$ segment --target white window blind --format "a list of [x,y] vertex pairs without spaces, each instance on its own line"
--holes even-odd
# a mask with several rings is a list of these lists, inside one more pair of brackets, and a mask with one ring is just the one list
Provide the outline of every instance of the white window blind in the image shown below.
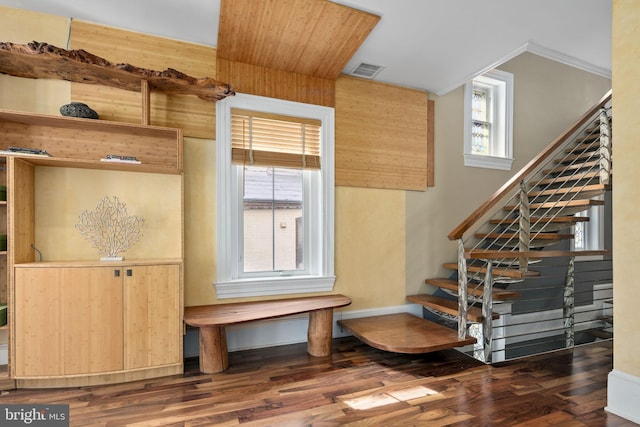
[[232,163],[237,164],[314,169],[320,169],[320,140],[321,122],[317,120],[279,115],[239,109],[231,109]]

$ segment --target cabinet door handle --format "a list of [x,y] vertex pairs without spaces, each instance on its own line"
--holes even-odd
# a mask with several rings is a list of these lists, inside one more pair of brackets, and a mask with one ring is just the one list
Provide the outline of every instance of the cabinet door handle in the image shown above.
[[120,270],[114,270],[114,277],[120,277]]
[[130,277],[134,274],[132,274],[132,269],[127,269],[126,271],[126,275],[129,277]]

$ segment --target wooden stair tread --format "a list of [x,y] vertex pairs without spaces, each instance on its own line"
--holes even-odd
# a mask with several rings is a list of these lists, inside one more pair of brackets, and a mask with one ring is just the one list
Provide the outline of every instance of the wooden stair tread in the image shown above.
[[360,318],[338,320],[337,324],[349,331],[356,337],[370,346],[381,350],[399,353],[422,354],[476,343],[476,338],[468,336],[463,339],[458,338],[457,331],[408,313],[393,314]]
[[572,163],[585,162],[600,158],[600,154],[598,151],[590,150],[592,151],[577,152],[574,154],[568,155],[562,158],[554,160],[556,164],[565,164]]
[[[458,283],[456,280],[440,278],[433,278],[431,279],[426,279],[424,283],[437,287],[456,292],[458,291]],[[493,288],[492,291],[492,297],[494,301],[502,301],[516,299],[520,297],[520,293],[515,291],[505,290]],[[482,297],[483,293],[483,285],[472,289],[469,288],[470,293],[477,297]]]
[[592,149],[600,148],[600,132],[594,132],[587,135],[579,137],[575,139],[573,147],[568,147],[564,149],[565,153],[569,153],[576,150],[579,147],[593,147]]
[[[565,223],[570,224],[578,222],[585,222],[589,221],[589,217],[564,216],[558,217],[549,218],[533,217],[529,220],[531,224],[540,223]],[[519,222],[519,218],[503,218],[501,219],[491,219],[489,222],[492,224],[514,224]]]
[[[540,276],[540,272],[532,270],[527,271],[523,271],[516,269],[494,268],[493,273],[494,277],[501,277],[518,278],[533,277]],[[471,266],[467,266],[467,270],[470,272],[479,273],[486,273],[486,267]],[[445,263],[442,267],[454,270],[458,269],[458,263]]]
[[575,171],[575,170],[592,168],[598,166],[599,166],[599,160],[593,160],[593,161],[581,163],[574,163],[576,164],[558,166],[551,169],[547,169],[543,170],[543,174],[547,175],[550,174],[559,174],[571,170]]
[[[566,240],[574,238],[574,234],[567,233],[545,232],[541,232],[531,236],[531,241],[537,240],[554,242],[557,241]],[[520,235],[514,232],[504,232],[502,233],[476,233],[475,237],[479,239],[494,240],[516,240],[517,243]]]
[[554,189],[549,189],[538,191],[530,191],[528,194],[530,199],[541,196],[556,196],[570,194],[597,193],[601,193],[607,190],[611,186],[603,184],[595,184],[578,187],[566,187]]
[[[579,200],[564,200],[554,201],[539,203],[531,203],[529,207],[531,210],[540,209],[560,209],[574,207],[583,207],[600,206],[605,204],[604,200],[583,199]],[[516,205],[506,205],[503,209],[507,211],[514,211],[519,207]]]
[[[455,316],[458,316],[458,301],[442,298],[427,294],[419,294],[417,295],[410,295],[406,297],[407,300],[435,310]],[[473,322],[481,322],[484,318],[482,311],[479,307],[472,306],[467,309],[467,319]],[[500,314],[492,313],[492,319],[498,319]]]
[[587,136],[580,138],[576,139],[576,144],[570,147],[565,148],[564,153],[570,153],[588,151],[592,151],[600,148],[599,135],[593,135]]
[[571,175],[563,176],[559,176],[552,178],[544,179],[535,183],[532,183],[532,186],[542,186],[550,184],[556,184],[573,181],[579,181],[581,180],[599,178],[599,171],[595,172],[581,173]]
[[547,258],[564,257],[587,256],[607,255],[611,252],[608,250],[556,250],[534,251],[512,251],[502,250],[473,249],[469,250],[465,250],[464,255],[466,259],[503,259],[508,258],[512,259],[521,258]]

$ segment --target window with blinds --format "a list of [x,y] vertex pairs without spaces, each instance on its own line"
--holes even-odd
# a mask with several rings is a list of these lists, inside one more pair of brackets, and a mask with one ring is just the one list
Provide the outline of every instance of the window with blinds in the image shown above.
[[267,166],[308,169],[320,169],[320,155],[321,121],[238,109],[231,109],[232,163],[256,166]]
[[334,109],[327,107],[239,93],[216,104],[216,259],[216,294],[218,299],[253,296],[276,295],[331,291],[335,280],[334,269],[334,150],[335,130]]

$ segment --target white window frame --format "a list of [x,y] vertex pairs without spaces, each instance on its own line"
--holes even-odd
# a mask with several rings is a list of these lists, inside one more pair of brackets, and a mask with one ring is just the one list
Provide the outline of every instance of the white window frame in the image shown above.
[[[335,280],[334,267],[334,114],[333,108],[239,93],[216,103],[216,198],[217,202],[216,217],[216,281],[214,285],[218,299],[230,298],[332,291]],[[311,238],[309,256],[309,274],[292,276],[274,275],[241,278],[238,271],[240,267],[238,233],[241,197],[233,176],[235,167],[231,163],[231,108],[236,108],[275,114],[320,120],[322,124],[321,137],[321,167],[317,181],[304,181],[315,187],[310,193],[315,196],[309,200],[305,199],[305,208],[311,209],[310,215]],[[305,194],[311,188],[305,188]],[[317,228],[312,225],[321,224]]]
[[[491,70],[476,78],[464,85],[464,166],[478,167],[503,170],[511,170],[513,159],[513,74],[498,70]],[[488,89],[491,96],[489,110],[491,117],[489,121],[491,125],[490,153],[486,155],[474,154],[472,150],[472,100],[474,85]]]

